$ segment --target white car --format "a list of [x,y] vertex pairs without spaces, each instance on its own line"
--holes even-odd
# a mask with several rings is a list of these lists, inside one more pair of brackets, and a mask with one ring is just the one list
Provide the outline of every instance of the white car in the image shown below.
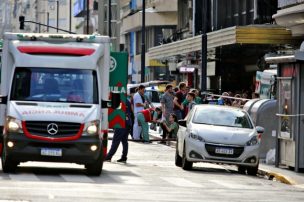
[[261,135],[265,130],[261,127],[255,127],[249,115],[244,110],[237,108],[214,105],[196,105],[189,113],[185,119],[179,121],[179,128],[177,138],[175,161],[176,166],[181,166],[183,169],[188,170],[192,169],[193,163],[198,162],[220,163],[227,164],[237,165],[239,172],[243,173],[247,170],[248,175],[256,175],[258,170],[259,162],[259,151]]

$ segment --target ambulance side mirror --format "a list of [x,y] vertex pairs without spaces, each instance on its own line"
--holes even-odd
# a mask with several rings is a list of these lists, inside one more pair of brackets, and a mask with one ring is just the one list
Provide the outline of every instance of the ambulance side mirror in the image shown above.
[[111,102],[111,108],[116,109],[120,106],[121,101],[120,94],[122,93],[118,92],[112,92],[112,96],[110,97],[112,97]]
[[121,100],[120,96],[120,92],[111,92],[111,100],[101,100],[101,104],[102,108],[109,108],[116,109],[120,106]]
[[0,95],[0,104],[7,104],[7,96]]

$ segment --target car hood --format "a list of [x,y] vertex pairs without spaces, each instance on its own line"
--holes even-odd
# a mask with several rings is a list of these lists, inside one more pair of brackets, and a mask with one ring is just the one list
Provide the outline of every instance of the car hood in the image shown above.
[[245,145],[247,141],[248,141],[256,134],[255,129],[238,128],[234,127],[216,126],[212,125],[198,124],[194,124],[192,128],[190,131],[196,134],[201,136],[207,143],[228,144],[235,145]]
[[99,116],[97,108],[98,109],[97,105],[84,105],[80,104],[60,103],[47,103],[37,102],[39,103],[18,102],[12,101],[8,108],[8,115],[13,117],[22,121],[54,121],[65,122],[84,123],[98,119]]

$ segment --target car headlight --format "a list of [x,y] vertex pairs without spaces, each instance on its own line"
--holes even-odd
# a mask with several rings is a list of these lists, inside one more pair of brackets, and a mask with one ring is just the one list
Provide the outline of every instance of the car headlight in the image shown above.
[[204,142],[206,141],[200,136],[191,132],[189,135],[190,138],[197,141]]
[[11,117],[7,117],[7,123],[6,127],[8,132],[15,132],[22,133],[22,126],[21,121],[15,118]]
[[258,144],[260,141],[257,135],[254,136],[248,141],[246,143],[247,146],[252,146]]
[[86,124],[85,128],[86,128],[85,130],[87,135],[98,135],[99,133],[99,121],[97,120],[95,121],[94,121],[87,123]]

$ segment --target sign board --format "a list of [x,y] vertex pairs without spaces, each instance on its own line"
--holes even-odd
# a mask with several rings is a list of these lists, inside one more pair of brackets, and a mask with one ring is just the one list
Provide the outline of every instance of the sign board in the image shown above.
[[267,99],[271,98],[271,94],[272,86],[274,83],[274,75],[276,74],[265,72],[257,71],[256,74],[255,92],[255,93],[259,94],[261,99]]
[[128,66],[128,54],[125,52],[111,52],[110,63],[110,79],[109,84],[110,92],[115,91],[121,92],[120,93],[121,103],[121,107],[118,109],[113,109],[109,108],[109,114],[108,112],[109,118],[109,128],[124,128],[125,126],[125,114],[126,110],[127,88]]

